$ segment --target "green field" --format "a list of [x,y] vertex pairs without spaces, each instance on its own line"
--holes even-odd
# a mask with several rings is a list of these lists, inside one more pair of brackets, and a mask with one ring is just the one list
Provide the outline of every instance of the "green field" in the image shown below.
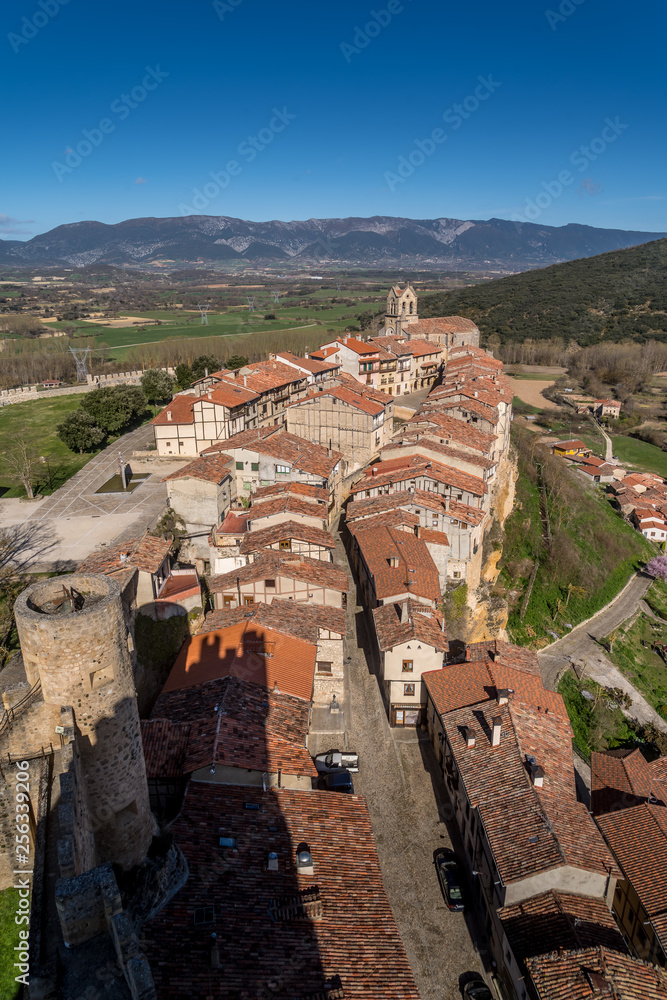
[[20,986],[15,980],[17,970],[13,968],[15,957],[14,947],[19,943],[18,929],[14,919],[17,911],[18,903],[18,890],[11,888],[0,892],[0,1000],[14,1000],[18,993]]
[[646,472],[652,472],[667,478],[667,453],[654,445],[634,438],[619,435],[612,437],[613,451],[622,465],[626,464],[635,469]]
[[[591,677],[577,678],[572,671],[568,671],[559,684],[558,691],[563,696],[573,732],[575,747],[584,760],[589,760],[591,751],[601,752],[612,748],[637,746],[640,742],[618,705],[614,704],[603,689]],[[583,696],[582,691],[586,691],[593,696],[593,702]]]
[[[71,412],[79,407],[82,396],[78,394],[48,399],[27,401],[5,406],[0,409],[0,438],[2,445],[0,452],[0,497],[8,498],[25,496],[24,488],[11,476],[6,453],[21,432],[32,453],[38,456],[44,456],[49,462],[38,463],[34,484],[35,491],[45,496],[51,493],[82,468],[101,449],[81,455],[71,452],[56,434],[56,426]],[[104,441],[102,447],[106,447],[113,439]],[[152,417],[151,411],[146,414],[146,421]]]
[[641,613],[636,621],[630,627],[622,627],[615,635],[610,657],[616,666],[641,693],[647,701],[663,718],[667,719],[667,662],[650,647],[657,643],[662,645],[667,644],[667,623],[658,622]]

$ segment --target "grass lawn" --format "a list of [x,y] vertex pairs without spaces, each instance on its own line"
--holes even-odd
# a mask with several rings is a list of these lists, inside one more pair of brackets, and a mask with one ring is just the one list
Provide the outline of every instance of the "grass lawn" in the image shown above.
[[610,656],[611,660],[642,694],[647,701],[663,718],[667,719],[667,664],[663,658],[650,647],[654,644],[667,644],[667,622],[660,624],[642,613],[631,627],[618,630]]
[[543,413],[543,410],[525,402],[517,396],[514,396],[512,405],[514,414],[518,415],[533,414],[539,414]]
[[13,1000],[17,995],[21,985],[16,983],[15,978],[16,971],[13,967],[15,953],[13,948],[19,943],[18,928],[14,921],[18,905],[18,890],[11,888],[0,892],[0,1000]]
[[[35,491],[43,495],[51,494],[85,465],[91,457],[112,442],[114,438],[107,438],[100,448],[82,455],[71,452],[56,434],[56,426],[71,412],[79,407],[82,397],[80,393],[48,399],[27,401],[2,407],[0,413],[0,497],[8,498],[25,496],[25,490],[11,475],[5,452],[22,431],[27,443],[37,456],[44,456],[48,462],[38,464],[34,483]],[[144,420],[152,419],[153,408],[149,408]]]
[[646,602],[655,614],[667,620],[667,584],[659,580],[655,580],[651,586],[645,598]]
[[667,478],[667,453],[654,445],[634,438],[619,435],[612,437],[613,451],[622,465],[626,464],[641,471],[652,472]]
[[[561,680],[558,690],[563,697],[573,731],[575,747],[585,760],[589,759],[591,751],[602,751],[616,747],[627,747],[639,745],[636,735],[619,707],[609,698],[604,689],[589,677],[585,677],[580,680],[572,671],[568,671]],[[592,700],[585,698],[581,691],[585,691],[594,696]]]

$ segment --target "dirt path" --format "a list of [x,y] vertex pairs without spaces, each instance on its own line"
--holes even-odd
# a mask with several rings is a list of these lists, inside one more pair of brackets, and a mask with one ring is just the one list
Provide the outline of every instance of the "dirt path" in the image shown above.
[[543,390],[548,388],[554,384],[554,379],[543,380],[535,379],[516,379],[509,376],[509,381],[511,385],[513,393],[524,402],[541,409],[557,409],[559,405],[547,399],[542,395]]

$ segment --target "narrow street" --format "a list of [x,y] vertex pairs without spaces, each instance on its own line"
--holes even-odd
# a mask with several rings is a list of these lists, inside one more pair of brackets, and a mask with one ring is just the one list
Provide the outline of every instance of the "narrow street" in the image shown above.
[[470,934],[476,934],[471,913],[450,913],[444,901],[432,859],[435,849],[452,846],[461,854],[454,822],[448,819],[451,812],[437,762],[426,735],[411,729],[390,730],[378,683],[376,657],[369,639],[364,611],[356,602],[356,585],[340,538],[337,534],[336,562],[348,568],[350,583],[348,602],[348,646],[349,690],[346,696],[347,747],[360,753],[360,772],[354,777],[356,790],[367,799],[387,893],[423,1000],[460,1000],[460,984],[484,968]]

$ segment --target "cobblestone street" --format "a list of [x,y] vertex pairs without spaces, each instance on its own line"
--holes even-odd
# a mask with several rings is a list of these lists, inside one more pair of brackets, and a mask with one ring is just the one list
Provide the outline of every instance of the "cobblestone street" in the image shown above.
[[[474,926],[470,913],[451,913],[445,905],[433,863],[434,850],[452,845],[460,856],[462,851],[452,822],[451,834],[447,824],[448,802],[434,753],[424,734],[418,734],[414,729],[390,730],[376,675],[375,655],[369,644],[364,610],[356,604],[356,585],[350,572],[348,619],[349,690],[346,699],[347,745],[361,754],[360,772],[355,777],[355,790],[366,796],[375,835],[385,886],[423,1000],[460,1000],[460,985],[470,973],[482,971],[482,962],[473,942]],[[342,543],[338,540],[336,562],[348,566]]]

